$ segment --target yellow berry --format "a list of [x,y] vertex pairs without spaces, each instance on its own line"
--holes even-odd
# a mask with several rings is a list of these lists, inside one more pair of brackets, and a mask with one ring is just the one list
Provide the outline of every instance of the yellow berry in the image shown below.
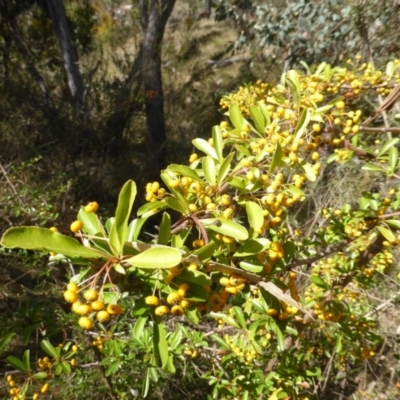
[[171,305],[174,305],[179,304],[182,299],[181,295],[177,292],[172,292],[174,293],[170,293],[167,297],[167,303]]
[[68,290],[63,293],[63,294],[65,301],[67,301],[69,303],[74,303],[78,300],[78,296],[77,293]]
[[345,105],[344,101],[339,101],[336,103],[336,106],[338,109],[342,109],[346,106]]
[[70,226],[70,230],[74,233],[76,233],[83,229],[83,225],[82,221],[76,220]]
[[92,328],[93,327],[93,323],[91,319],[87,317],[84,316],[80,318],[78,322],[79,326],[86,330],[88,330]]
[[191,155],[189,159],[189,163],[192,163],[198,159],[198,155],[195,153],[191,154]]
[[51,229],[49,230],[55,233],[58,233],[58,229],[56,227],[52,227],[48,229]]
[[111,316],[110,315],[108,312],[103,310],[98,312],[97,311],[96,318],[99,322],[106,322],[110,321]]
[[160,299],[156,296],[147,296],[145,299],[145,303],[148,305],[154,306],[158,306],[160,302]]
[[91,306],[94,311],[98,311],[103,310],[104,307],[104,303],[102,301],[98,300],[91,302]]
[[85,299],[85,300],[90,301],[96,301],[98,299],[99,295],[97,291],[93,289],[88,289],[90,290],[86,290],[83,295]]
[[99,206],[100,205],[96,202],[89,202],[84,208],[85,212],[88,213],[96,212],[98,210]]
[[79,290],[79,288],[77,284],[73,282],[69,282],[67,286],[67,290],[72,292],[77,293]]
[[168,314],[170,310],[169,309],[167,306],[163,305],[162,306],[158,306],[154,311],[157,316],[163,316]]

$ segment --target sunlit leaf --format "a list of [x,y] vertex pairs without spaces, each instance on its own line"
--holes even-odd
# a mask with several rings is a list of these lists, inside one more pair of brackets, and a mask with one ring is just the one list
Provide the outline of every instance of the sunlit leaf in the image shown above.
[[229,117],[234,127],[238,129],[242,129],[244,124],[244,119],[240,110],[240,108],[238,104],[233,102],[230,106],[229,111]]
[[218,172],[217,181],[218,185],[221,184],[226,177],[230,170],[231,164],[231,162],[234,156],[234,153],[231,153],[225,158],[220,167]]
[[245,227],[233,221],[215,218],[208,219],[204,219],[200,220],[203,225],[208,229],[210,229],[218,233],[228,236],[232,237],[238,240],[246,240],[249,236],[248,232]]
[[125,242],[126,242],[128,235],[128,223],[134,201],[137,193],[136,184],[132,180],[128,180],[125,184],[121,190],[119,195],[118,202],[115,215],[115,221],[111,229],[110,236],[110,242],[115,251],[120,254]]
[[262,227],[264,222],[263,211],[260,205],[257,203],[253,201],[247,201],[246,204],[246,210],[250,226],[256,231],[257,231]]
[[197,138],[192,141],[192,144],[198,149],[207,155],[210,156],[216,160],[218,160],[218,156],[215,150],[210,144],[209,142],[201,138]]
[[166,334],[164,326],[161,322],[156,320],[153,326],[153,352],[157,366],[163,368],[167,365],[168,359],[168,344],[166,338]]
[[182,256],[181,252],[177,249],[165,246],[166,247],[157,247],[151,248],[137,255],[123,261],[129,264],[138,268],[145,269],[162,269],[171,268],[177,265],[181,262]]
[[171,235],[171,218],[169,214],[165,212],[163,214],[157,239],[157,243],[161,245],[167,245],[170,239]]
[[220,126],[218,125],[217,125],[213,127],[212,134],[214,148],[216,152],[219,162],[221,162],[223,158],[223,139]]
[[207,156],[203,158],[203,171],[208,183],[211,185],[215,185],[216,183],[216,168],[215,163],[212,157],[208,156]]
[[377,226],[377,228],[379,231],[387,241],[392,242],[396,240],[396,237],[392,231],[382,226]]
[[172,164],[171,164],[167,167],[166,171],[171,171],[179,175],[184,176],[185,176],[199,182],[202,182],[202,178],[198,175],[196,171],[189,167],[184,165]]
[[279,143],[277,142],[275,151],[269,168],[269,172],[271,172],[278,166],[281,161],[282,157],[282,149]]
[[21,248],[29,250],[44,250],[57,253],[62,254],[68,257],[96,258],[102,255],[101,251],[84,246],[75,239],[58,233],[53,232],[48,229],[37,227],[25,227],[20,227],[11,228],[5,232],[1,240],[2,245],[7,248]]
[[253,120],[255,124],[257,130],[260,134],[264,134],[264,132],[266,124],[264,116],[260,108],[252,104],[249,108],[250,113]]

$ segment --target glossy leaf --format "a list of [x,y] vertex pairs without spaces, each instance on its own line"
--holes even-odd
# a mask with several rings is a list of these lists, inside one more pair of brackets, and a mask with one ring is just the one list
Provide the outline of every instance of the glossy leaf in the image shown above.
[[165,212],[163,214],[157,239],[157,243],[161,245],[167,245],[170,239],[171,235],[171,218],[169,214]]
[[254,273],[258,273],[262,272],[263,268],[263,266],[258,260],[254,259],[252,260],[241,261],[240,264],[239,262],[240,267],[246,271]]
[[4,234],[1,240],[1,245],[7,248],[21,248],[29,250],[44,250],[61,254],[73,258],[97,258],[103,254],[97,250],[84,246],[75,239],[58,233],[53,232],[48,229],[37,227],[22,227],[9,228]]
[[254,105],[250,105],[249,109],[252,119],[254,122],[257,130],[260,134],[264,134],[264,132],[266,124],[264,116],[260,108]]
[[78,220],[80,220],[83,224],[83,226],[82,231],[87,234],[95,236],[95,235],[100,234],[100,236],[104,236],[104,230],[96,214],[92,212],[93,213],[87,213],[84,209],[84,207],[81,207],[78,213]]
[[143,337],[143,332],[148,319],[148,317],[149,311],[147,307],[147,311],[137,318],[135,325],[132,332],[132,336],[136,339],[141,339],[142,335]]
[[201,138],[197,138],[192,141],[192,144],[198,149],[207,155],[210,156],[216,160],[218,160],[218,156],[215,150],[210,144],[209,142]]
[[233,103],[230,105],[229,112],[229,117],[234,127],[238,129],[242,129],[244,124],[244,119],[241,113],[240,107],[237,103]]
[[253,201],[247,201],[246,204],[246,210],[250,226],[256,231],[260,229],[263,225],[264,222],[263,211],[259,204]]
[[240,307],[236,306],[235,306],[230,309],[230,313],[235,319],[243,330],[247,328],[246,319],[244,315],[243,311]]
[[390,242],[394,242],[396,239],[396,237],[392,231],[382,226],[377,226],[377,228],[382,235],[386,240]]
[[389,149],[389,166],[391,171],[393,172],[395,171],[397,167],[398,157],[398,151],[397,147],[394,147],[394,146]]
[[228,174],[230,170],[231,166],[231,163],[234,156],[234,153],[231,153],[225,158],[220,167],[218,172],[217,181],[218,185],[220,185],[224,180]]
[[206,286],[210,286],[212,282],[210,276],[200,271],[196,270],[192,270],[184,269],[181,274],[177,276],[174,280],[177,279],[192,283],[194,283],[203,287]]
[[144,218],[133,219],[129,225],[128,230],[127,242],[132,242],[136,241],[139,236],[141,229],[147,220],[147,218],[143,217]]
[[275,152],[269,168],[269,172],[271,172],[278,166],[281,161],[282,157],[282,149],[279,143],[277,143],[276,146]]
[[173,197],[166,197],[164,201],[167,206],[172,209],[182,214],[183,215],[185,215],[189,213],[189,211],[188,207],[183,205],[179,200]]
[[310,121],[310,117],[311,115],[309,109],[304,109],[301,116],[299,121],[295,129],[295,136],[294,141],[297,141],[303,136]]
[[203,171],[208,183],[211,185],[215,185],[216,183],[216,168],[215,163],[213,158],[209,156],[207,156],[203,158]]
[[233,221],[215,218],[208,219],[203,219],[199,221],[203,224],[205,228],[210,229],[218,233],[228,236],[232,237],[238,240],[244,240],[248,239],[249,235],[248,231],[241,225]]
[[181,262],[182,256],[181,252],[177,249],[165,246],[166,247],[156,247],[148,249],[137,255],[123,261],[135,267],[143,269],[162,269],[171,268],[177,265]]
[[14,356],[9,356],[6,358],[6,362],[12,366],[14,368],[20,371],[27,373],[29,372],[29,369],[27,369],[23,361]]
[[110,234],[110,241],[111,245],[118,254],[120,254],[127,239],[128,235],[128,223],[134,201],[137,193],[136,184],[132,180],[128,180],[124,185],[120,192],[118,200],[115,216],[115,221],[111,229]]
[[174,172],[179,175],[184,176],[191,178],[196,181],[201,182],[203,181],[196,171],[189,167],[184,165],[172,164],[168,166],[166,170]]
[[315,182],[317,178],[317,176],[313,169],[311,164],[307,163],[303,163],[301,166],[303,169],[307,179],[311,182]]
[[59,351],[56,350],[48,340],[42,340],[41,342],[41,346],[44,351],[53,358],[57,360],[59,356]]
[[271,241],[269,239],[263,238],[256,238],[258,239],[254,239],[248,240],[241,245],[234,254],[234,257],[244,257],[257,254],[262,252],[266,250],[270,245]]
[[399,138],[393,138],[388,141],[381,147],[379,151],[378,156],[379,157],[383,155],[387,152],[389,151],[389,149],[398,144],[400,140]]
[[212,132],[213,143],[219,162],[221,162],[223,158],[223,139],[220,126],[218,125],[217,125],[213,127]]
[[316,275],[311,275],[311,281],[313,284],[326,290],[327,289],[330,287],[328,283],[323,280],[323,279]]
[[[271,124],[271,119],[270,112],[269,112],[265,103],[266,102],[258,101],[257,104],[263,115],[265,119],[266,123],[266,125],[265,126],[267,126]],[[265,128],[264,126],[264,130]]]
[[156,320],[153,326],[153,353],[155,358],[156,366],[163,368],[167,365],[168,359],[168,344],[166,338],[166,334],[164,326],[161,322]]

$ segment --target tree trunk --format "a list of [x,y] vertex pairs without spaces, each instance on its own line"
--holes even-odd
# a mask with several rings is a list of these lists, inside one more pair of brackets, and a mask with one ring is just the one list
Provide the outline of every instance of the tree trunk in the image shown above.
[[152,155],[157,156],[166,140],[164,112],[164,103],[162,83],[161,60],[161,46],[166,24],[175,4],[175,0],[140,0],[141,23],[144,35],[142,49],[142,74],[144,89],[145,101],[146,121],[148,133],[148,148]]
[[79,65],[76,50],[73,45],[63,3],[63,0],[47,0],[47,7],[53,24],[53,28],[59,44],[67,78],[67,83],[71,94],[75,102],[75,106],[79,111],[82,107],[82,103],[83,91],[84,93],[82,78],[79,69]]

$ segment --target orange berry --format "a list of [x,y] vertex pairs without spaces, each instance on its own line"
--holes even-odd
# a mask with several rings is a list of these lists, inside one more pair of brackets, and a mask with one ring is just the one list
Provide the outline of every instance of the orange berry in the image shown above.
[[122,313],[123,311],[122,307],[116,304],[109,304],[107,308],[107,312],[112,315],[118,315]]
[[104,303],[102,301],[98,300],[91,302],[91,306],[94,311],[99,311],[104,309]]
[[72,292],[77,293],[79,290],[79,288],[77,284],[73,282],[69,282],[67,286],[67,290]]
[[168,307],[164,305],[160,306],[158,306],[155,310],[155,314],[158,316],[162,316],[167,315],[170,311]]

